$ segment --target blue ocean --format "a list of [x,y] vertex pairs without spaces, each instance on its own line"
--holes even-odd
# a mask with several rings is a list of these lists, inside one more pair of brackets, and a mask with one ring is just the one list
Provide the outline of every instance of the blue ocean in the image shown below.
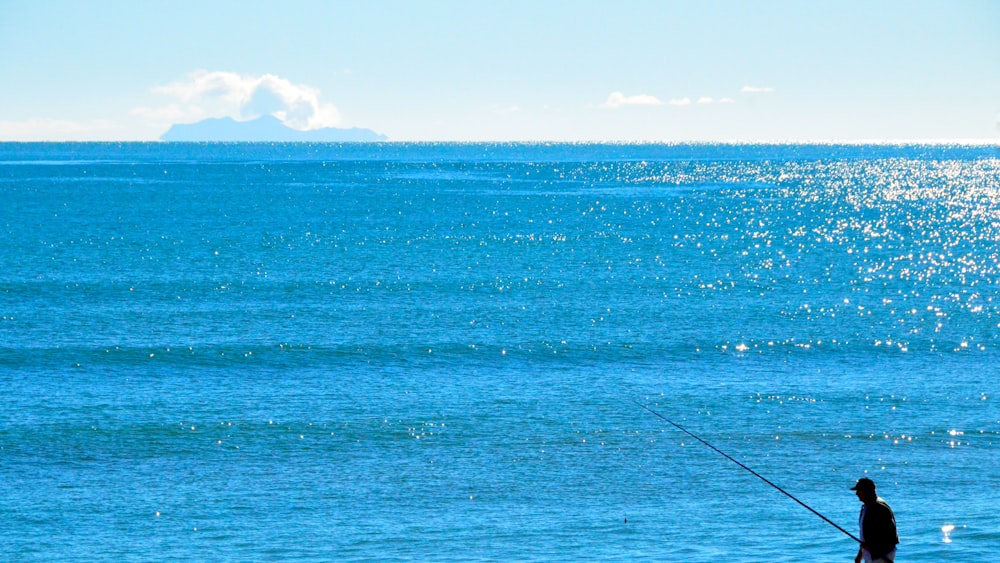
[[[868,476],[897,514],[900,562],[996,562],[1000,533],[1000,147],[955,145],[337,144],[2,144],[0,161],[0,561],[852,561],[860,503],[849,487]],[[826,517],[829,522],[645,408],[690,431]]]

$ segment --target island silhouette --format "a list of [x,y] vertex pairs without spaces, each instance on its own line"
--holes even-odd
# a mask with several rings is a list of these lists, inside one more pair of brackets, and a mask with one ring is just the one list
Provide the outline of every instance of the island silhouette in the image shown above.
[[267,115],[255,119],[244,121],[238,121],[230,117],[212,118],[189,124],[174,124],[160,137],[160,141],[173,142],[373,142],[386,140],[386,136],[366,128],[324,128],[304,131],[290,128],[275,116]]

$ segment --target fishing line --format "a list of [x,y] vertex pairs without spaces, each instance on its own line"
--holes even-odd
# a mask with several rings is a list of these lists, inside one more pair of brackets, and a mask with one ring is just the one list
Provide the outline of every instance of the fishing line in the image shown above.
[[739,466],[790,498],[846,535],[858,543],[862,543],[860,539],[855,536],[782,488],[764,477],[749,467],[727,454],[693,433],[643,404],[633,400],[636,405],[654,415],[695,439]]

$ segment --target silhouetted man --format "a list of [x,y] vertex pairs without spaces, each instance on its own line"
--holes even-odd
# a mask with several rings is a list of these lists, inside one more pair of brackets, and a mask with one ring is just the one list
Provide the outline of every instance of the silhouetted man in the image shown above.
[[855,559],[856,563],[863,561],[867,563],[892,563],[896,556],[896,546],[899,542],[894,514],[889,505],[881,498],[877,496],[875,483],[867,478],[860,478],[851,489],[856,491],[856,495],[863,504],[860,512],[859,521],[861,546]]

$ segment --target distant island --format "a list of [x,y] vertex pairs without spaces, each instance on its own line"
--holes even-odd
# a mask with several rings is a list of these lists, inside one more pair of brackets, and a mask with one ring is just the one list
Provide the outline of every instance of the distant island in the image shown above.
[[159,139],[168,142],[370,142],[386,140],[386,136],[365,128],[326,128],[303,131],[288,127],[276,117],[268,115],[256,119],[245,121],[237,121],[229,117],[207,119],[191,124],[174,124]]

